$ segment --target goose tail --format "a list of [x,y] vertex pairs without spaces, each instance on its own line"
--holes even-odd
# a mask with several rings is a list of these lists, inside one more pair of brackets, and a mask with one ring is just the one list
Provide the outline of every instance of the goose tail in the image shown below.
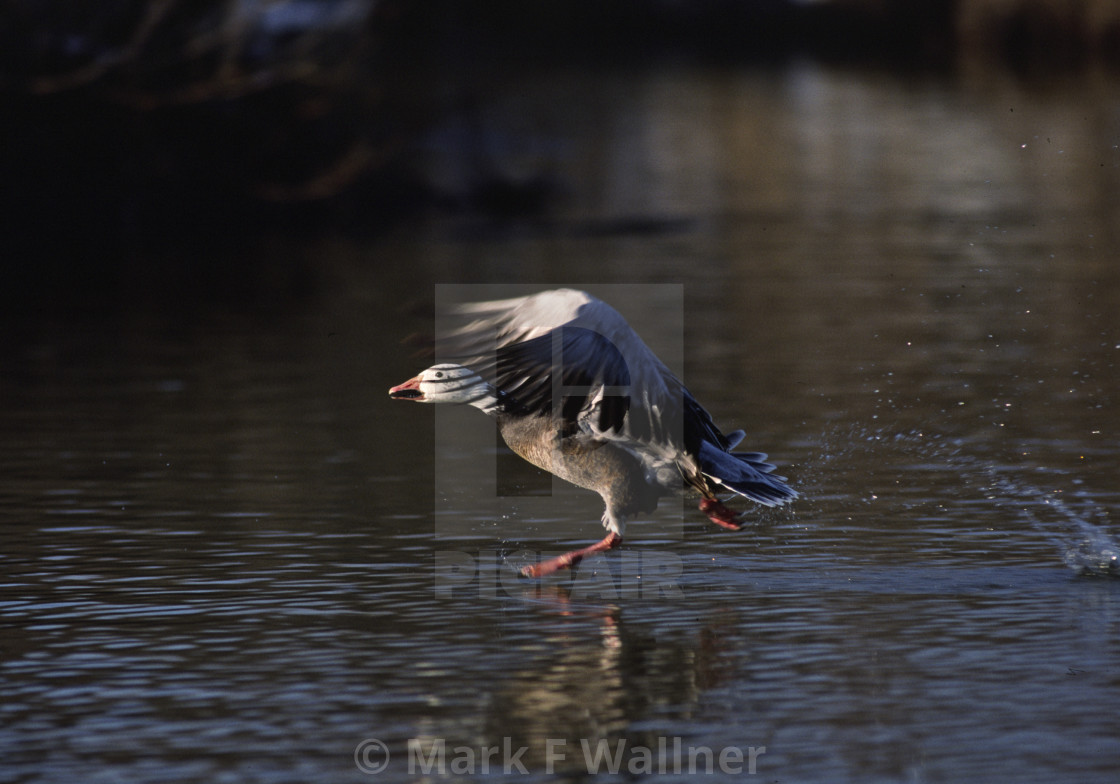
[[767,461],[767,454],[755,452],[730,452],[704,441],[701,445],[698,457],[702,474],[713,484],[750,499],[762,505],[770,507],[783,505],[797,498],[799,494],[785,483],[785,478],[773,474],[775,467]]

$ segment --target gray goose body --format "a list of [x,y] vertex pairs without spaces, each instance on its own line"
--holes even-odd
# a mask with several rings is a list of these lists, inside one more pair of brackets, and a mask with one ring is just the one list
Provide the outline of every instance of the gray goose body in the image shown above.
[[600,442],[580,436],[560,437],[554,424],[547,417],[529,417],[497,415],[499,429],[506,444],[523,459],[574,485],[600,493],[605,503],[604,525],[621,536],[625,520],[640,513],[652,513],[656,508],[662,489],[648,481],[645,468],[639,457],[627,450],[608,442]]
[[391,396],[425,402],[466,402],[493,416],[507,445],[525,460],[573,484],[599,493],[604,500],[607,537],[597,544],[524,570],[527,575],[539,576],[576,563],[588,553],[617,546],[628,518],[655,510],[659,496],[689,489],[701,495],[700,509],[714,522],[728,528],[739,528],[738,516],[719,501],[718,493],[735,493],[767,506],[784,504],[798,497],[760,453],[731,452],[744,435],[740,430],[725,436],[678,378],[659,360],[615,309],[582,291],[559,289],[525,297],[459,306],[458,316],[470,322],[442,338],[439,353],[456,361],[436,365],[389,391]]

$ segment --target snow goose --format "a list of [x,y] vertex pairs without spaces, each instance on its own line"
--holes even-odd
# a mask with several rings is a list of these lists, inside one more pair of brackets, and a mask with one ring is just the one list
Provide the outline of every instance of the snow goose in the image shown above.
[[735,531],[741,527],[739,515],[723,504],[718,494],[734,493],[766,506],[782,505],[798,497],[759,452],[732,452],[745,433],[721,433],[709,414],[611,306],[581,291],[560,289],[517,298],[461,305],[458,313],[472,321],[441,339],[441,354],[454,356],[457,362],[437,364],[388,391],[391,398],[421,402],[470,404],[494,418],[507,445],[525,460],[573,484],[600,493],[606,505],[602,521],[608,535],[596,544],[523,568],[522,575],[536,578],[576,564],[585,556],[619,546],[627,518],[655,510],[659,497],[684,490],[700,494],[699,509],[715,524]]

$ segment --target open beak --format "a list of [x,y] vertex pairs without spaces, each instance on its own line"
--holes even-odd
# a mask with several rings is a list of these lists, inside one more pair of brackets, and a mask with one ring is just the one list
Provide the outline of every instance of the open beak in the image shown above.
[[390,388],[389,393],[390,397],[396,399],[405,399],[423,402],[425,399],[420,389],[420,376],[417,376],[397,386]]

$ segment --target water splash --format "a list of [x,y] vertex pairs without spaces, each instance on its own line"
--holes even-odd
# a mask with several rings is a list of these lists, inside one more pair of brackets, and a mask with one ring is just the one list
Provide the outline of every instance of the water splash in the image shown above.
[[[953,474],[957,493],[954,500],[939,499],[936,503],[967,503],[982,514],[984,506],[1012,513],[1056,548],[1060,558],[1070,569],[1083,576],[1120,578],[1120,541],[1111,530],[1107,508],[1089,493],[1067,494],[1066,489],[1037,481],[1035,477],[1058,478],[1067,473],[1034,464],[1007,465],[970,453],[967,440],[948,437],[919,428],[897,433],[888,427],[868,428],[856,424],[827,430],[817,442],[822,454],[799,477],[806,496],[812,500],[815,489],[822,490],[829,473],[845,470],[846,462],[859,463],[862,472],[869,465],[871,474],[861,479],[860,488],[913,486],[909,472],[943,471]],[[887,500],[889,491],[870,489],[857,498],[863,504],[875,504]],[[931,501],[926,494],[921,500],[894,498],[891,502],[907,512]],[[823,499],[837,500],[825,492]]]
[[1101,505],[1086,494],[1079,494],[1074,501],[1067,502],[1053,489],[1045,489],[989,465],[985,470],[991,490],[996,494],[988,497],[1005,507],[1014,506],[1019,516],[1035,530],[1046,536],[1059,550],[1066,565],[1082,576],[1120,577],[1120,546],[1109,532],[1107,514]]
[[996,491],[995,502],[1004,507],[1013,507],[1018,517],[1049,540],[1058,551],[1064,563],[1081,576],[1120,578],[1120,544],[1109,529],[1107,513],[1100,502],[1083,493],[1069,501],[1062,497],[1058,489],[1041,487],[1018,476],[1005,474],[989,465],[985,470],[989,480],[989,487]]

